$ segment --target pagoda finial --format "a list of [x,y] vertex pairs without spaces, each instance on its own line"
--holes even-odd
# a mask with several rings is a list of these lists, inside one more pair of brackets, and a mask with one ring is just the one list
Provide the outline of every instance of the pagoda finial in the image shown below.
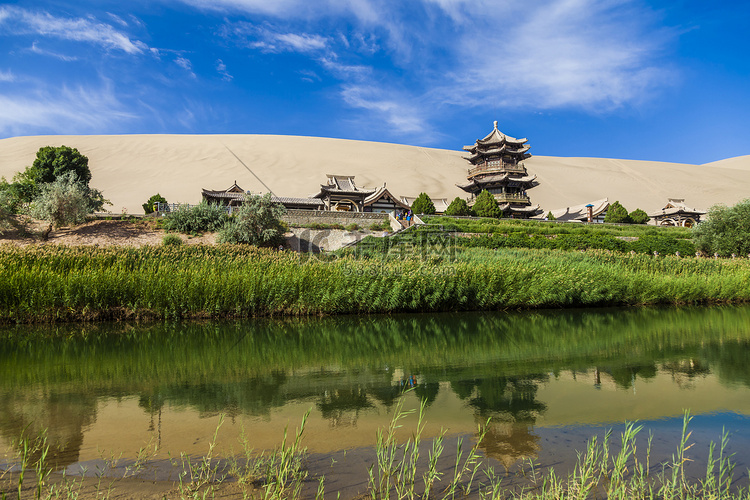
[[493,123],[494,124],[494,128],[497,129],[498,125],[498,121],[495,120]]

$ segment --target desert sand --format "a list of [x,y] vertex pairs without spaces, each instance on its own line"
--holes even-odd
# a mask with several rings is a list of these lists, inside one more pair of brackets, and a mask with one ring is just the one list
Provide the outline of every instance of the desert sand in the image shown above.
[[[236,181],[243,189],[258,193],[270,191],[279,196],[307,197],[316,193],[326,174],[354,175],[358,186],[373,187],[385,184],[396,196],[415,196],[424,191],[434,198],[467,197],[455,184],[465,182],[468,165],[458,144],[455,151],[403,145],[325,138],[263,135],[120,135],[116,136],[35,136],[0,139],[0,175],[10,180],[14,174],[32,163],[39,147],[65,145],[76,148],[88,157],[92,175],[91,185],[102,190],[113,205],[108,209],[114,213],[142,213],[141,204],[157,191],[171,202],[196,203],[200,201],[202,188],[217,190],[226,188]],[[539,185],[528,191],[533,203],[548,211],[608,198],[610,202],[618,200],[630,210],[640,208],[649,212],[661,209],[669,198],[684,198],[688,206],[704,210],[717,203],[732,204],[750,196],[750,155],[702,165],[612,159],[533,156],[525,162],[529,173],[536,176]]]

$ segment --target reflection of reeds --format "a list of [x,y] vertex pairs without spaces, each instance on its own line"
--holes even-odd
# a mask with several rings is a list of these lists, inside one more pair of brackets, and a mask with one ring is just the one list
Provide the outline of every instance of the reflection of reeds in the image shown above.
[[[530,459],[519,472],[527,481],[518,488],[502,488],[502,478],[480,454],[479,449],[486,426],[481,426],[468,454],[464,457],[461,440],[452,463],[452,474],[444,474],[437,466],[443,452],[443,433],[433,440],[426,460],[420,460],[421,435],[424,428],[424,404],[420,409],[414,433],[402,444],[394,436],[403,419],[411,413],[399,403],[387,429],[379,431],[374,463],[370,468],[367,496],[374,500],[391,499],[463,498],[537,500],[583,500],[593,498],[622,499],[745,499],[750,491],[732,486],[734,465],[727,453],[728,437],[726,432],[722,433],[717,456],[715,443],[711,442],[705,479],[690,479],[685,473],[691,434],[687,429],[692,418],[687,411],[684,416],[682,432],[676,451],[667,462],[651,464],[652,435],[644,452],[638,453],[637,439],[642,427],[628,422],[617,444],[612,444],[612,432],[608,431],[601,442],[594,437],[589,441],[585,452],[580,453],[573,471],[566,475],[560,475],[552,469],[542,470]],[[174,464],[182,469],[178,486],[181,498],[213,498],[227,480],[238,483],[243,498],[281,499],[296,500],[303,496],[302,486],[309,473],[304,469],[305,450],[301,441],[309,411],[303,418],[293,440],[287,444],[287,433],[278,449],[255,456],[244,442],[243,464],[233,457],[223,466],[212,454],[222,419],[218,425],[207,454],[195,463],[185,459]],[[0,476],[3,491],[10,487],[17,491],[17,498],[78,498],[84,489],[83,476],[79,479],[65,475],[48,484],[51,468],[46,462],[47,453],[35,454],[34,450],[49,450],[43,435],[35,439],[21,439],[18,454],[19,475]],[[102,492],[100,479],[90,493],[98,497],[119,494],[113,482]],[[23,490],[24,476],[27,471],[35,475],[37,484],[34,488]],[[322,500],[325,492],[325,476],[317,477],[316,499]],[[188,475],[192,482],[183,484],[182,478]],[[4,492],[1,499],[9,498]]]
[[411,255],[406,258],[385,255],[380,258],[349,256],[331,260],[300,260],[298,254],[230,245],[214,247],[74,248],[48,246],[28,248],[0,247],[0,321],[9,322],[109,319],[114,318],[246,317],[269,315],[306,315],[411,311],[470,310],[672,303],[737,302],[750,300],[750,263],[744,260],[689,259],[618,254],[602,251],[576,252],[512,249],[501,250],[469,249],[457,251],[456,257]]

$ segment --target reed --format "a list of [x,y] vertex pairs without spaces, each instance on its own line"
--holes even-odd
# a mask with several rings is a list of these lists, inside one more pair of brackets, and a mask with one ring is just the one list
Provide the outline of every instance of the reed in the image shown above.
[[746,259],[702,259],[622,254],[604,251],[572,252],[525,249],[456,249],[452,255],[416,249],[404,258],[393,252],[376,257],[346,255],[328,260],[301,259],[298,254],[237,245],[126,248],[78,248],[47,246],[24,248],[0,247],[0,322],[42,322],[139,318],[201,318],[374,313],[619,305],[747,302],[750,298],[750,262]]

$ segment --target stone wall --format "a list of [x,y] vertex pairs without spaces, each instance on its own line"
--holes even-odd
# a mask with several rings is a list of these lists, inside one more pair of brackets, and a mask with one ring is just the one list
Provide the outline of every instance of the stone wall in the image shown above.
[[290,226],[302,226],[312,224],[328,224],[326,225],[339,224],[346,226],[353,224],[357,224],[362,227],[366,228],[375,223],[383,222],[386,218],[387,214],[367,212],[350,212],[291,209],[287,211],[287,214],[281,219]]

